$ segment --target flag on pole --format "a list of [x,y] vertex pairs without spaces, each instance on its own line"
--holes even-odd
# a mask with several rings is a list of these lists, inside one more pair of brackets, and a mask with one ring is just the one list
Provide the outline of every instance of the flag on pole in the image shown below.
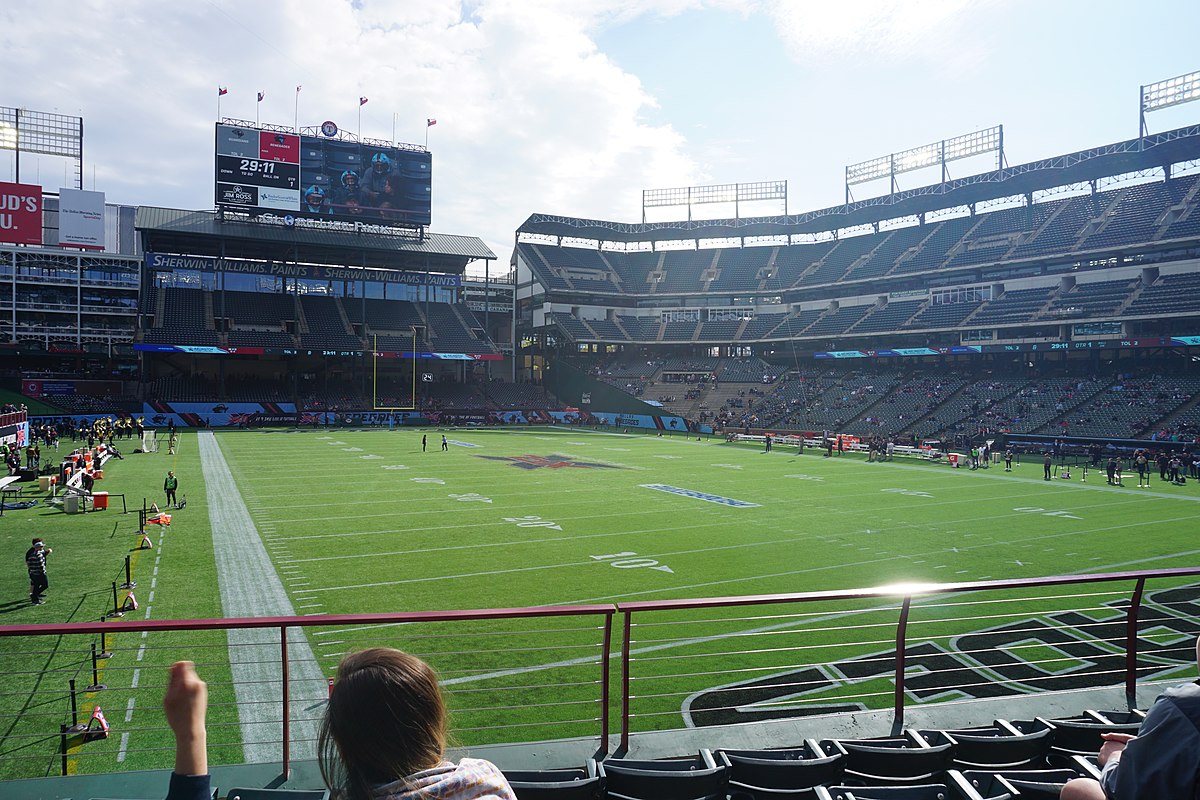
[[427,127],[429,127],[433,126],[437,124],[437,120],[434,118],[427,118]]
[[258,102],[262,102],[264,100],[265,96],[265,92],[260,90],[257,94],[257,100]]
[[297,85],[296,88],[296,92],[298,93],[301,91],[302,87],[301,85]]
[[224,86],[218,86],[218,97],[228,94],[228,89]]
[[364,96],[360,96],[359,101],[359,103],[360,107],[368,102],[368,98]]

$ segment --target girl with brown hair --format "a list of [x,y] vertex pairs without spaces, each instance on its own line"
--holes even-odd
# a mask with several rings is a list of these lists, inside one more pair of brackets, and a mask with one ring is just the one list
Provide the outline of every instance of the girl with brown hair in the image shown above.
[[[447,712],[435,673],[421,659],[390,648],[375,648],[348,655],[340,664],[318,737],[318,758],[321,774],[337,800],[515,800],[515,795],[497,766],[483,760],[464,758],[457,765],[445,759]],[[190,800],[211,797],[207,768],[204,726],[207,691],[190,662],[179,662],[173,666],[163,706],[177,741],[177,756],[167,800]]]

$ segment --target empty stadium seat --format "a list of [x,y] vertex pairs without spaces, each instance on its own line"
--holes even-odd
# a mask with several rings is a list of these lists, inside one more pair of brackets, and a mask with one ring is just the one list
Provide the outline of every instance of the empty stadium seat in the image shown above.
[[324,789],[315,790],[295,789],[238,788],[228,791],[227,800],[329,800],[330,794],[328,790]]
[[716,755],[727,770],[727,777],[731,796],[747,796],[751,798],[813,798],[815,786],[839,783],[843,775],[845,758],[842,754],[826,755],[814,740],[799,748],[775,750],[719,750]]
[[717,765],[710,750],[702,750],[696,757],[687,759],[652,761],[643,760],[609,759],[599,765],[600,775],[604,778],[606,796],[610,798],[642,800],[700,800],[704,798],[723,797],[726,789],[726,769],[724,765]]
[[1051,729],[1022,733],[1003,721],[998,721],[991,726],[968,729],[950,730],[922,730],[917,732],[931,744],[942,744],[948,742],[953,744],[953,762],[955,767],[961,769],[1020,769],[1045,767],[1051,740]]
[[[819,787],[815,790],[818,800],[979,800],[973,793],[965,791],[956,784],[937,783],[908,786],[847,786]],[[1013,795],[1005,794],[987,800],[1006,800]]]
[[820,741],[820,747],[826,755],[845,754],[845,773],[848,780],[870,785],[919,785],[938,781],[952,765],[953,744],[947,743],[931,746],[911,736],[874,739],[841,739]]
[[585,767],[572,769],[528,770],[505,770],[504,774],[519,800],[596,800],[603,796],[604,783],[599,773],[595,760],[589,759]]

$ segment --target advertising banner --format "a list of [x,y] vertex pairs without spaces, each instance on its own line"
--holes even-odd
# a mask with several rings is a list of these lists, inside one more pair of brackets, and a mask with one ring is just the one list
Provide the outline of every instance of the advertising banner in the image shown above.
[[316,266],[250,261],[227,260],[222,264],[219,258],[203,256],[175,255],[147,252],[145,256],[145,268],[152,271],[189,270],[209,272],[220,271],[230,273],[336,281],[368,281],[419,286],[433,286],[455,288],[462,286],[461,275],[339,267]]
[[4,182],[0,182],[0,242],[17,244],[42,245],[42,219],[43,203],[42,188],[38,186]]
[[104,216],[105,194],[101,192],[61,188],[60,192],[59,209],[59,245],[88,249],[103,250],[105,246],[105,231]]

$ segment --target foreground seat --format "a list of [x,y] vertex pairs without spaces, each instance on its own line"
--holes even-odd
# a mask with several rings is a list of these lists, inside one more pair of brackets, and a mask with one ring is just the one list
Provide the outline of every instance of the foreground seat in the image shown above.
[[[907,786],[847,786],[817,787],[816,792],[817,800],[981,800],[980,796],[968,788],[965,789],[953,783],[947,784],[927,784]],[[1015,795],[1005,794],[992,797],[987,800],[1008,800]]]
[[917,733],[932,745],[950,743],[954,745],[952,758],[954,767],[961,770],[987,769],[1000,770],[1042,768],[1048,766],[1047,759],[1051,744],[1051,729],[1047,728],[1024,734],[1005,721],[997,720],[992,725],[968,729],[946,730],[921,730]]
[[989,770],[970,770],[955,774],[958,780],[964,782],[984,800],[992,800],[1004,797],[1035,798],[1057,798],[1063,784],[1080,775],[1076,770],[1063,768],[1061,769],[988,771]]
[[710,750],[701,750],[696,757],[677,760],[652,760],[610,759],[598,764],[599,775],[604,779],[606,797],[618,800],[706,800],[725,797],[726,787],[726,767],[717,764]]
[[842,754],[826,755],[817,742],[808,739],[802,748],[771,750],[718,750],[716,759],[727,768],[728,790],[731,797],[758,800],[769,798],[804,800],[815,796],[815,786],[841,783],[846,757]]
[[942,780],[945,772],[952,767],[953,745],[948,742],[933,746],[911,734],[900,738],[824,740],[820,742],[821,751],[830,756],[840,754],[845,756],[845,776],[847,782],[878,786],[937,784]]
[[604,782],[600,775],[595,760],[589,759],[585,767],[574,769],[531,770],[505,770],[504,774],[519,800],[598,800],[603,796]]
[[228,800],[329,800],[330,794],[328,790],[282,789],[248,788],[236,788],[229,791],[227,796]]

